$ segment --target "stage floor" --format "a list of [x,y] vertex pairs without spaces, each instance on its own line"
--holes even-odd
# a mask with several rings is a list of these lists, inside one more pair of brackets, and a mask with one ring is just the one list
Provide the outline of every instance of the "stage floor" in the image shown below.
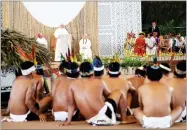
[[[72,122],[72,124],[68,126],[63,126],[59,127],[60,122],[44,122],[32,121],[30,122],[18,123],[6,122],[2,122],[2,124],[1,128],[4,129],[28,129],[26,130],[33,129],[49,129],[53,130],[58,129],[81,129],[79,130],[86,129],[121,129],[128,130],[133,129],[140,130],[145,129],[141,127],[140,124],[137,123],[133,124],[122,124],[115,126],[92,126],[83,121],[76,122]],[[178,130],[185,130],[186,128],[186,123],[176,123],[175,125],[168,129],[164,129],[167,130],[175,129]]]

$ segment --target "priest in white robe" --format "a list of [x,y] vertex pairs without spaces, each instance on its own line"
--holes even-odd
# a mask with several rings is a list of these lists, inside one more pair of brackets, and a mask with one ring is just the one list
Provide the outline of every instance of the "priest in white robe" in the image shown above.
[[89,59],[87,58],[92,59],[92,54],[91,45],[91,41],[87,38],[87,34],[84,34],[82,38],[79,43],[79,52],[82,56],[83,59]]
[[146,47],[146,54],[149,55],[155,55],[156,53],[156,40],[154,39],[155,38],[150,35],[152,34],[147,34],[147,38],[145,39]]
[[47,48],[48,48],[48,44],[46,39],[43,37],[41,33],[39,33],[37,37],[38,37],[36,41],[40,44]]
[[62,23],[58,29],[57,28],[54,34],[55,38],[57,38],[55,52],[55,61],[60,61],[61,59],[61,54],[65,57],[66,57],[66,53],[68,53],[68,45],[71,53],[71,38],[72,38],[71,36],[65,28],[65,27]]

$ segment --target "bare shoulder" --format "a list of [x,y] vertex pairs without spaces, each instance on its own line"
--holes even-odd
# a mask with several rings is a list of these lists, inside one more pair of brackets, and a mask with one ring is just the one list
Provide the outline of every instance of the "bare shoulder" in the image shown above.
[[148,83],[142,85],[138,88],[138,92],[141,92],[146,90],[148,85]]
[[75,87],[80,83],[81,79],[75,79],[73,80],[72,80],[70,85],[69,88],[69,89],[73,89]]

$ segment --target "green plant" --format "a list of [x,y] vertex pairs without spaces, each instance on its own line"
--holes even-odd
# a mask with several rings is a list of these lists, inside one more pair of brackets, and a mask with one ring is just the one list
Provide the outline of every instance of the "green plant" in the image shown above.
[[[34,45],[35,46],[36,60],[39,64],[45,64],[49,65],[51,61],[52,58],[50,53],[48,49],[47,49],[43,46],[37,43],[35,38],[30,38],[23,34],[14,30],[8,29],[4,30],[3,28],[1,31],[1,68],[8,68],[12,66],[14,66],[17,68],[19,67],[21,63],[25,60],[29,60],[30,59],[26,57],[28,56],[33,57],[32,50]],[[34,63],[34,58],[32,60]]]

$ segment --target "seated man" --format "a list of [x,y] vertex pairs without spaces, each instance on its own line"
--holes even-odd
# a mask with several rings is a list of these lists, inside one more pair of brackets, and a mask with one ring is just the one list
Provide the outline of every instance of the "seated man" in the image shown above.
[[[120,90],[123,94],[124,98],[127,99],[127,95],[128,91],[135,92],[135,89],[130,82],[124,79],[120,78],[119,77],[121,73],[120,70],[120,64],[117,62],[112,62],[111,64],[110,62],[108,69],[108,73],[109,77],[106,77],[104,80],[110,92],[112,92],[116,90]],[[126,123],[128,123],[127,121]]]
[[[109,95],[109,91],[108,90],[100,79],[92,78],[93,76],[93,67],[91,63],[89,62],[83,62],[80,66],[80,72],[82,79],[80,79],[74,80],[69,89],[69,93],[70,97],[68,111],[68,119],[66,123],[64,124],[66,125],[70,124],[72,117],[74,111],[76,106],[80,111],[82,115],[86,118],[87,123],[94,125],[112,125],[117,123],[115,114],[118,106],[121,108],[121,116],[123,120],[125,116],[126,101],[123,95],[120,91],[115,91]],[[103,97],[103,93],[105,97],[107,97],[106,101],[104,103]]]
[[[68,111],[69,97],[68,93],[69,87],[72,81],[77,78],[79,77],[79,71],[78,64],[74,62],[70,62],[62,61],[62,62],[59,67],[62,74],[58,77],[55,79],[52,90],[53,104],[53,110],[54,120],[57,121],[65,121],[68,117]],[[75,114],[77,112],[74,112],[74,116]],[[65,72],[65,74],[63,73]],[[65,71],[64,70],[65,68]]]
[[179,106],[183,107],[184,110],[183,111],[180,117],[181,118],[178,118],[176,122],[185,122],[186,120],[186,61],[182,61],[178,63],[175,68],[174,73],[174,77],[167,81],[167,84],[173,87],[174,91],[173,93],[175,102],[174,103],[174,107]]
[[143,85],[146,77],[146,67],[144,66],[145,67],[140,67],[135,70],[135,76],[132,77],[127,79],[132,85],[135,89],[136,91],[137,92],[133,93],[129,91],[127,96],[128,106],[127,104],[128,108],[128,109],[130,113],[127,114],[133,115],[133,113],[132,109],[139,107],[138,98],[138,91],[139,87]]
[[160,67],[156,65],[152,65],[154,66],[149,66],[147,69],[147,77],[151,81],[141,86],[138,90],[139,100],[140,108],[136,108],[134,111],[134,114],[137,120],[141,123],[142,127],[147,128],[167,128],[171,127],[177,118],[179,118],[179,117],[182,112],[182,107],[176,107],[173,109],[174,107],[171,107],[173,103],[173,98],[172,91],[173,91],[172,87],[169,87],[164,84],[159,82],[159,81],[162,77],[162,73]]
[[170,79],[169,75],[171,71],[170,65],[167,63],[161,63],[159,66],[163,74],[163,76],[160,81],[161,82],[167,85],[168,80]]
[[21,64],[21,68],[22,76],[17,77],[13,83],[12,89],[10,95],[9,103],[8,104],[7,113],[11,112],[10,113],[10,118],[12,119],[7,119],[7,121],[19,122],[23,122],[27,120],[35,120],[40,119],[40,121],[46,121],[46,117],[47,118],[45,114],[43,114],[44,110],[46,110],[49,105],[51,101],[51,97],[50,96],[42,99],[43,100],[39,100],[40,98],[38,97],[42,94],[41,91],[42,87],[42,83],[39,77],[34,74],[35,69],[36,69],[33,63],[28,61],[25,62]]

